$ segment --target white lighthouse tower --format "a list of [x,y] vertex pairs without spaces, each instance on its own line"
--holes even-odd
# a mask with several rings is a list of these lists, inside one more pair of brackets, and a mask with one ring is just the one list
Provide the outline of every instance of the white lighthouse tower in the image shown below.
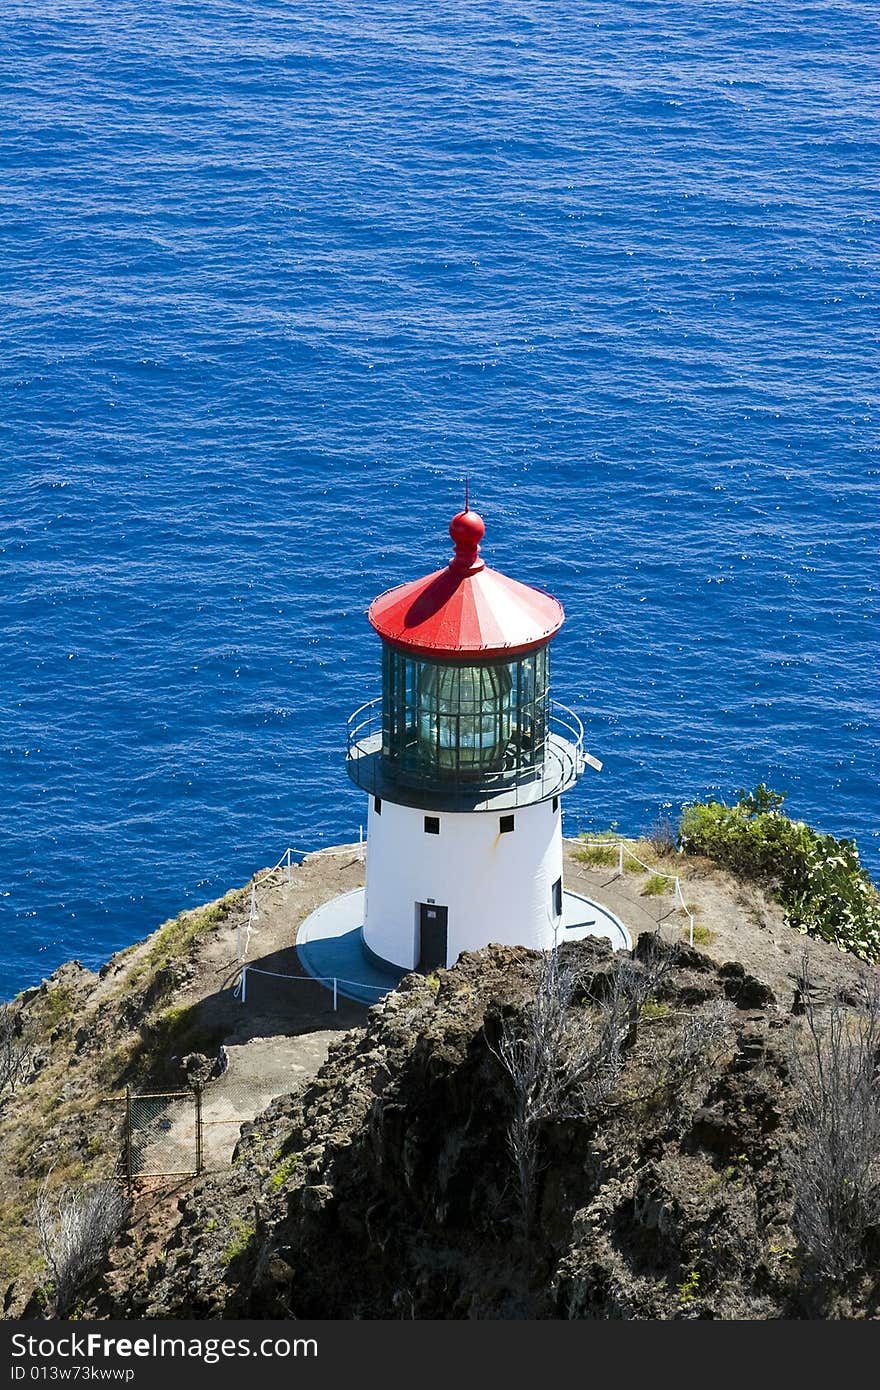
[[369,621],[382,640],[382,697],[361,708],[350,720],[347,767],[352,780],[369,795],[367,865],[362,940],[376,964],[425,971],[454,964],[460,953],[494,942],[545,949],[553,946],[564,926],[581,926],[580,936],[593,924],[566,920],[562,851],[561,798],[589,764],[602,766],[583,752],[583,730],[577,717],[550,698],[550,642],[565,620],[561,604],[550,595],[489,568],[479,554],[485,528],[482,518],[466,506],[449,525],[456,552],[445,568],[380,595],[369,608]]

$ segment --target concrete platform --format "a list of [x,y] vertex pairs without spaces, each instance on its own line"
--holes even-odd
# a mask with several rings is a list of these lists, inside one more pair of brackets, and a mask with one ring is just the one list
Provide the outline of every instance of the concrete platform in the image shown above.
[[333,976],[337,979],[338,993],[369,1005],[377,1002],[396,987],[407,971],[380,968],[373,957],[368,956],[363,944],[362,935],[365,889],[359,888],[323,903],[302,922],[297,932],[296,947],[301,965],[313,977],[329,982],[331,989]]
[[[362,937],[365,889],[359,888],[334,898],[320,906],[303,921],[297,933],[296,948],[300,962],[307,973],[332,987],[335,977],[339,994],[363,1003],[374,1004],[396,987],[407,971],[381,967],[365,949]],[[614,949],[631,949],[632,942],[627,928],[610,910],[579,894],[564,891],[563,925],[559,941],[579,940],[589,935],[610,940]]]
[[563,929],[560,935],[560,941],[578,940],[590,936],[608,939],[615,950],[632,950],[632,940],[628,929],[612,911],[593,900],[565,889],[563,896]]

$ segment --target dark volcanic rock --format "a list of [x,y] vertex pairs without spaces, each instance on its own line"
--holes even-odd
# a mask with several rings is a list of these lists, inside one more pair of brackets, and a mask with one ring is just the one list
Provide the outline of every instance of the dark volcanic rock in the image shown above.
[[718,973],[722,981],[725,994],[740,1009],[751,1009],[772,1006],[775,1002],[775,998],[770,987],[747,972],[741,963],[732,961],[720,966]]
[[[206,1177],[173,1209],[155,1212],[116,1247],[93,1289],[89,1311],[104,1316],[406,1317],[755,1318],[805,1315],[789,1255],[791,1200],[784,1154],[791,1135],[788,1053],[791,1015],[775,1009],[772,993],[750,975],[685,948],[668,959],[613,1092],[600,1104],[550,1119],[539,1128],[540,1161],[530,1229],[524,1230],[508,1140],[513,1091],[496,1051],[504,1018],[526,1025],[539,957],[526,951],[490,946],[430,981],[414,975],[369,1014],[367,1026],[340,1036],[321,1071],[299,1094],[276,1101],[242,1136],[231,1171]],[[572,1028],[592,1027],[608,989],[614,960],[599,942],[564,948],[581,977],[570,1019]],[[722,1038],[677,1073],[669,1068],[688,1031],[702,1015],[721,1018]],[[657,945],[643,939],[634,953],[635,969],[650,969]]]

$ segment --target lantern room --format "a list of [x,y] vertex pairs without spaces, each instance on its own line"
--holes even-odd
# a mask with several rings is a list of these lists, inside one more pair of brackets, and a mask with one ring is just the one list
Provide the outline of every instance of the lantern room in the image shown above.
[[565,620],[562,607],[553,596],[488,568],[479,552],[486,527],[479,515],[468,509],[455,516],[449,528],[455,552],[445,568],[380,595],[369,608],[369,621],[382,640],[382,695],[356,711],[349,728],[348,771],[355,783],[376,797],[434,809],[471,810],[520,805],[560,795],[583,771],[582,730],[574,714],[550,700],[550,641]]
[[543,761],[548,717],[548,667],[546,647],[509,661],[458,662],[423,659],[386,645],[383,654],[382,757],[389,774],[406,783],[445,790],[505,784],[538,769]]

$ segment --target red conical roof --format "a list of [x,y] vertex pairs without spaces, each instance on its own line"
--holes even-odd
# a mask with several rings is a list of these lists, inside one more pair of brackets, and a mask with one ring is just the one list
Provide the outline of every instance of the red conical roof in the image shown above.
[[486,528],[479,514],[467,509],[454,517],[449,531],[457,549],[448,566],[425,577],[391,589],[374,600],[368,614],[371,625],[387,643],[425,657],[465,658],[469,656],[511,658],[543,643],[558,631],[564,620],[563,606],[551,595],[507,577],[485,565],[478,552]]

